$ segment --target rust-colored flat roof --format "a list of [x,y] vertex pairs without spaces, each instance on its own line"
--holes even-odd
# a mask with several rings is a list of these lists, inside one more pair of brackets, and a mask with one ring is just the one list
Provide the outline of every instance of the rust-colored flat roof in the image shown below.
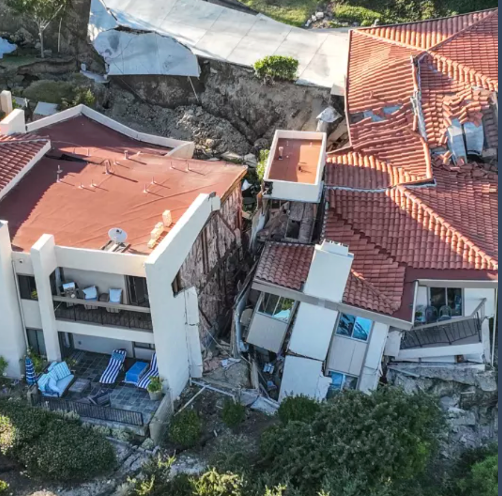
[[[278,180],[301,183],[315,184],[316,180],[320,156],[322,152],[322,140],[295,139],[283,138],[279,138],[268,177],[271,180]],[[279,159],[280,153],[279,148],[283,146],[282,160]]]
[[[246,169],[240,166],[218,162],[176,159],[164,156],[169,150],[138,142],[82,116],[43,129],[41,133],[50,137],[53,148],[20,182],[0,203],[0,219],[8,221],[14,249],[27,252],[42,234],[53,234],[58,245],[99,250],[108,240],[108,230],[114,227],[123,228],[128,234],[129,252],[148,254],[153,250],[146,247],[155,224],[162,221],[162,212],[170,209],[174,225],[200,193],[215,193],[222,198],[241,179]],[[79,161],[63,160],[62,153],[76,157]],[[111,164],[111,174],[107,174],[105,162],[108,158]],[[62,169],[59,184],[56,180],[58,166]],[[129,150],[129,160],[124,159],[124,150]]]

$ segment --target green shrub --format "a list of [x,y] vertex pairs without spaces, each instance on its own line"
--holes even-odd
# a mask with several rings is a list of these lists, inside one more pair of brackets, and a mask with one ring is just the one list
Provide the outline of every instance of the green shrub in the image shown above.
[[263,181],[264,176],[268,159],[269,158],[270,150],[266,149],[264,149],[259,151],[259,158],[256,169],[256,173],[258,177],[259,181]]
[[386,22],[383,18],[382,14],[366,8],[342,4],[337,4],[334,10],[334,15],[338,21],[353,23],[356,22],[363,26],[364,25],[372,25],[377,19],[382,23]]
[[92,108],[95,106],[96,98],[91,89],[79,88],[75,90],[74,97],[69,100],[63,97],[61,104],[62,109],[66,109],[82,104],[86,105],[88,107]]
[[147,390],[152,393],[156,393],[161,391],[162,389],[162,382],[160,378],[158,377],[152,377],[147,387]]
[[174,417],[169,428],[169,439],[176,444],[177,444],[184,448],[189,448],[195,446],[199,440],[202,432],[202,423],[196,411],[192,410],[185,410]]
[[281,80],[288,81],[295,81],[297,77],[298,60],[292,57],[277,55],[267,56],[257,61],[254,65],[255,75],[260,79],[267,81]]
[[61,104],[63,100],[72,101],[75,96],[75,90],[74,85],[70,82],[64,81],[42,80],[31,83],[29,87],[24,90],[22,96],[31,100],[46,102],[57,104]]
[[103,436],[91,429],[85,427],[77,420],[66,419],[57,414],[34,408],[20,402],[3,400],[0,403],[0,448],[3,453],[14,458],[24,465],[30,473],[45,479],[62,481],[91,479],[106,472],[112,468],[115,462],[115,453],[112,446]]
[[234,400],[227,399],[224,403],[221,416],[223,421],[227,426],[232,428],[237,426],[245,421],[246,415],[246,410],[244,406],[239,403],[232,401]]
[[3,493],[7,491],[9,487],[9,484],[6,482],[0,479],[0,493]]
[[300,395],[298,396],[293,396],[285,398],[281,403],[278,411],[278,415],[281,421],[285,424],[291,421],[309,422],[312,421],[320,409],[320,404],[316,401],[304,395]]
[[193,481],[193,496],[242,496],[243,492],[244,482],[242,477],[236,474],[228,473],[221,474],[213,468],[209,470]]
[[0,376],[4,376],[6,370],[8,365],[8,361],[2,356],[0,356]]
[[321,406],[312,421],[306,422],[293,421],[270,428],[262,434],[261,446],[262,458],[261,465],[270,475],[273,485],[287,481],[304,494],[314,494],[321,490],[327,478],[343,480],[344,470],[364,483],[365,488],[358,487],[359,494],[369,494],[395,481],[410,479],[423,472],[438,445],[438,437],[444,425],[441,411],[435,398],[424,393],[406,394],[401,389],[385,387],[369,395],[356,391],[346,391]]
[[236,472],[240,473],[249,472],[255,464],[259,455],[258,450],[258,444],[253,438],[240,434],[223,434],[214,440],[211,451],[209,455],[209,465],[215,468],[221,472]]
[[479,496],[498,496],[498,454],[496,454],[486,458],[486,459],[473,465],[470,476],[470,489],[469,494],[475,494],[476,490]]

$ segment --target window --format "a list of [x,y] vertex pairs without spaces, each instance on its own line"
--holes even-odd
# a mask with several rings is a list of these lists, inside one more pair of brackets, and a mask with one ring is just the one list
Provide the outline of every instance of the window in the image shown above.
[[364,341],[367,341],[369,337],[372,325],[372,321],[361,317],[357,317],[347,314],[341,314],[337,327],[336,334],[345,336]]
[[264,293],[260,304],[259,311],[261,313],[272,317],[280,320],[287,321],[289,320],[294,303],[294,300],[266,293]]
[[148,349],[155,350],[155,345],[150,343],[133,342],[133,346],[136,348]]
[[330,371],[329,374],[332,380],[332,382],[329,388],[327,396],[329,398],[335,394],[343,390],[350,389],[355,390],[357,387],[358,377],[352,376],[338,372],[334,372]]
[[42,330],[34,329],[27,329],[26,331],[27,333],[28,343],[31,350],[38,355],[42,356],[46,356],[46,350],[43,332]]
[[461,316],[463,313],[463,307],[462,288],[438,288],[430,287],[430,305],[436,309],[438,313],[438,316],[443,316],[451,311],[451,316]]
[[35,278],[32,276],[22,275],[18,275],[18,280],[20,296],[22,299],[33,300],[38,300],[38,296],[35,282]]
[[300,234],[300,228],[301,226],[299,221],[290,219],[288,221],[286,232],[286,237],[292,239],[298,239]]

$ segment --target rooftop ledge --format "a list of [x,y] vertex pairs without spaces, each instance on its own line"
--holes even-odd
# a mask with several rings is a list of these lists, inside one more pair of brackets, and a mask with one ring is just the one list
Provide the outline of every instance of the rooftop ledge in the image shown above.
[[318,203],[322,190],[322,178],[326,156],[326,134],[321,132],[292,131],[288,130],[277,130],[274,136],[264,176],[265,188],[264,196],[267,198]]

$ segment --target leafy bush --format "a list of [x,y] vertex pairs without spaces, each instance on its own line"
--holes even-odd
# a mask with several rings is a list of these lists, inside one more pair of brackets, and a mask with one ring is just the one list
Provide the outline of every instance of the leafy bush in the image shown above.
[[496,454],[486,458],[486,459],[473,465],[471,470],[469,486],[470,486],[469,494],[475,494],[476,490],[479,496],[498,496],[498,454]]
[[160,392],[162,389],[162,383],[160,378],[158,377],[152,377],[147,387],[148,391],[153,393]]
[[264,176],[267,162],[269,157],[270,151],[271,150],[264,149],[259,151],[259,158],[256,169],[256,173],[258,177],[259,181],[263,181]]
[[255,75],[260,79],[267,81],[281,80],[288,81],[295,81],[297,77],[298,60],[292,57],[277,55],[267,56],[257,61],[254,65]]
[[6,482],[0,479],[0,493],[3,493],[7,491],[9,487],[9,484]]
[[91,89],[81,88],[75,89],[75,94],[73,98],[69,100],[64,97],[61,103],[62,109],[66,109],[82,104],[86,105],[88,107],[92,108],[95,106],[96,98]]
[[42,80],[31,83],[29,87],[24,90],[22,96],[31,100],[40,101],[57,104],[61,104],[63,100],[72,101],[75,96],[75,90],[74,85],[70,82],[64,81]]
[[4,376],[6,370],[8,365],[8,361],[2,356],[0,356],[0,376]]
[[356,22],[362,25],[372,25],[376,20],[380,20],[382,24],[386,22],[381,14],[367,8],[342,4],[337,4],[334,10],[334,15],[338,21],[353,23]]
[[229,427],[235,427],[242,423],[245,419],[246,415],[246,410],[244,406],[239,403],[232,401],[234,400],[227,399],[223,405],[222,414],[222,419],[225,424]]
[[328,478],[343,478],[345,470],[355,479],[361,479],[367,487],[358,494],[368,494],[396,481],[410,479],[423,471],[438,445],[438,437],[443,425],[441,410],[434,398],[424,393],[406,394],[401,389],[386,387],[367,395],[357,391],[347,391],[322,406],[314,419],[307,422],[291,421],[284,425],[274,426],[262,435],[261,449],[263,457],[263,468],[268,471],[274,484],[287,481],[300,491],[309,494],[319,491]]
[[281,421],[285,424],[291,421],[311,422],[320,409],[320,404],[316,401],[304,395],[297,396],[286,397],[281,403],[278,411],[278,415]]
[[3,400],[0,403],[0,448],[3,453],[14,458],[23,464],[30,473],[47,479],[64,481],[91,479],[106,472],[112,468],[115,462],[115,454],[112,446],[103,436],[91,429],[82,426],[78,420],[67,420],[56,414],[41,409],[33,408],[20,402]]
[[193,495],[198,496],[242,496],[243,493],[244,481],[242,477],[236,474],[226,473],[221,474],[214,468],[209,470],[193,481]]
[[176,444],[177,444],[184,448],[189,448],[196,445],[200,438],[202,430],[202,423],[196,411],[192,410],[185,410],[174,417],[169,428],[169,439]]

